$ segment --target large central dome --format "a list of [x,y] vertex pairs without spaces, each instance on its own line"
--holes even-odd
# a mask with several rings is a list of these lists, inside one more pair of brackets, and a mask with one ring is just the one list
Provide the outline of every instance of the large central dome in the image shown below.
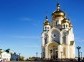
[[53,17],[64,17],[65,15],[65,14],[60,8],[59,2],[57,5],[57,10],[52,13]]

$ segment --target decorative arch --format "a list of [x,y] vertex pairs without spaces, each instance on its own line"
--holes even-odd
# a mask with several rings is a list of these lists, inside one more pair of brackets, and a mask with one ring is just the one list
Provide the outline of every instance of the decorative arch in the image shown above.
[[48,50],[48,54],[51,59],[55,59],[58,58],[58,43],[54,42],[50,42],[52,43],[48,43],[47,46]]
[[56,28],[53,28],[51,31],[51,37],[52,41],[54,41],[60,43],[60,30]]
[[57,28],[53,27],[51,30],[51,32],[54,30],[58,31],[60,34],[60,30]]

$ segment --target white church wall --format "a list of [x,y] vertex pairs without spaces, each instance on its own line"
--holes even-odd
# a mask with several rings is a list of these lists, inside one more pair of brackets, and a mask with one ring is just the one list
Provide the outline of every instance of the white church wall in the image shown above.
[[8,61],[10,61],[11,57],[11,54],[4,51],[4,52],[1,53],[1,57],[4,61],[4,59]]
[[[73,58],[75,58],[75,47],[74,36],[73,29],[70,25],[70,23],[69,25],[70,21],[66,19],[66,20],[65,19],[65,14],[64,16],[65,13],[61,11],[59,13],[57,12],[57,15],[56,12],[53,13],[55,13],[52,17],[52,20],[51,25],[44,25],[44,30],[46,31],[43,31],[42,38],[42,46],[44,47],[45,51],[43,50],[45,53],[45,58],[49,59],[50,58],[51,58],[50,48],[49,50],[50,46],[49,48],[50,45],[49,44],[53,43],[52,45],[52,47],[54,43],[55,45],[55,47],[58,46],[58,58],[70,58],[68,59]],[[45,38],[44,40],[45,36],[45,32],[48,36],[47,41],[47,43],[45,43]],[[60,9],[56,10],[57,11],[59,10]],[[65,20],[66,21],[64,21],[62,20]],[[63,21],[63,25],[62,22],[62,21]],[[65,28],[64,26],[65,24]],[[55,17],[56,16],[58,17]],[[54,35],[56,36],[53,36]]]
[[63,50],[61,49],[63,49],[62,45],[59,45],[58,48],[58,58],[62,59],[60,58],[62,58],[62,54]]

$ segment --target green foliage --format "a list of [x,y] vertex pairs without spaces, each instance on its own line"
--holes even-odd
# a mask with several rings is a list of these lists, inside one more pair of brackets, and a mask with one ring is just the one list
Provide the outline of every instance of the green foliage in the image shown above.
[[29,61],[35,61],[40,60],[40,57],[29,57]]
[[22,56],[20,56],[19,59],[19,61],[24,61],[24,57]]

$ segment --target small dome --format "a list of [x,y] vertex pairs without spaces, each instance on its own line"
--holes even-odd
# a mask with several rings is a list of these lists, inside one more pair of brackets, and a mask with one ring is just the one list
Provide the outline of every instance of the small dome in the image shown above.
[[67,23],[65,22],[69,23],[69,20],[66,18],[65,17],[62,21],[62,23]]
[[46,21],[45,19],[44,25],[49,25],[48,17],[46,15]]
[[49,21],[45,21],[44,24],[45,25],[49,25]]
[[67,22],[65,17],[62,21],[62,23],[66,23]]

